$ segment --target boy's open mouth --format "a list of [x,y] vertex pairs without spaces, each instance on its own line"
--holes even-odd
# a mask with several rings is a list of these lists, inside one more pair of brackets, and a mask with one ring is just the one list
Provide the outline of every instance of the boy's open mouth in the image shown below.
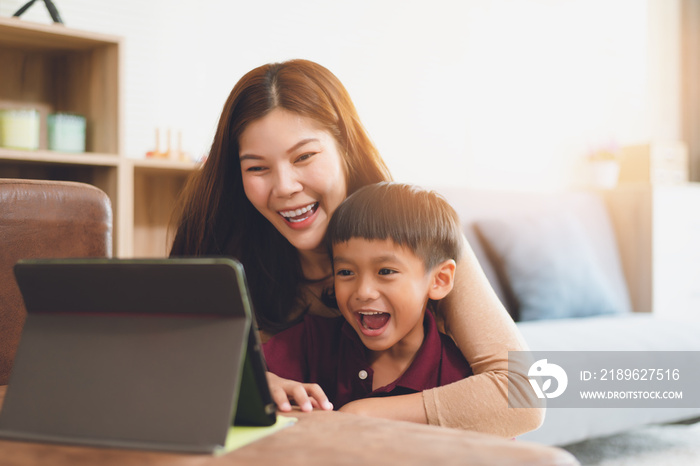
[[387,324],[390,318],[390,314],[389,313],[374,311],[361,311],[356,313],[359,322],[365,334],[372,334],[383,329]]
[[318,209],[319,203],[315,202],[301,208],[293,210],[285,211],[279,211],[279,214],[287,221],[291,223],[298,223],[303,221],[312,216],[316,211]]

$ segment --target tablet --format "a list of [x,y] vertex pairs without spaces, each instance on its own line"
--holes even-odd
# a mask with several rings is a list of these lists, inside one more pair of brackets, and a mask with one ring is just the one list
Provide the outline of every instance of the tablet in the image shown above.
[[271,399],[243,267],[236,260],[225,258],[173,258],[169,259],[60,259],[20,261],[15,267],[16,278],[26,304],[27,317],[0,417],[0,436],[17,439],[192,452],[210,452],[222,447],[233,419],[244,425],[272,425],[277,416]]

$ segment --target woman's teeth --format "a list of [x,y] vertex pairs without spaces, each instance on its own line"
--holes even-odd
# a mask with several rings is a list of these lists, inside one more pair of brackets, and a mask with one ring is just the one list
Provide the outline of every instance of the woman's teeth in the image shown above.
[[295,210],[283,211],[279,212],[284,218],[291,222],[298,222],[302,221],[307,217],[301,218],[295,218],[301,216],[312,210],[318,203],[312,203],[304,207]]

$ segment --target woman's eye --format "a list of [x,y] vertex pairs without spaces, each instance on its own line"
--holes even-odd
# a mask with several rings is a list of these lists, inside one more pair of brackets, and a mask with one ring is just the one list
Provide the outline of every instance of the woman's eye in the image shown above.
[[305,153],[307,154],[303,154],[297,158],[296,162],[301,162],[305,161],[309,159],[315,155],[315,153]]
[[383,268],[378,271],[379,275],[388,275],[398,273],[396,270],[385,268]]
[[255,173],[259,173],[264,171],[265,169],[266,171],[266,167],[258,166],[252,166],[254,167],[249,167],[245,169],[246,172]]
[[336,272],[336,275],[341,276],[351,276],[352,274],[353,273],[349,270],[345,269],[341,269]]

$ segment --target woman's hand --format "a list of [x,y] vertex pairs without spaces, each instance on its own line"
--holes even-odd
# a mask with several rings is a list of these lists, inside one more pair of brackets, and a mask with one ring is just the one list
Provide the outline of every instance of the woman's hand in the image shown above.
[[272,397],[280,411],[284,412],[288,412],[292,410],[291,401],[298,405],[301,410],[307,412],[314,409],[333,410],[333,406],[330,402],[320,386],[318,384],[304,383],[282,378],[268,371],[267,376],[268,383]]

